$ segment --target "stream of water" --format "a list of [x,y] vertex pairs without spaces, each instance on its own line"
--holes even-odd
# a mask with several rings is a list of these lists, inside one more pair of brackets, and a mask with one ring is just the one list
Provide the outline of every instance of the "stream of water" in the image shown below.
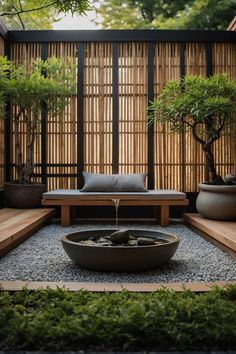
[[118,231],[118,219],[119,209],[120,199],[112,199],[112,203],[113,202],[115,207],[116,223],[116,228]]

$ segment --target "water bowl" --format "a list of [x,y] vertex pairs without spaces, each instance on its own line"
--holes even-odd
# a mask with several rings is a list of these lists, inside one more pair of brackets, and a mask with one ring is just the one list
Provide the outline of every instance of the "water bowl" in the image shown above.
[[62,237],[61,240],[63,247],[66,253],[73,262],[85,268],[98,271],[115,272],[131,272],[144,271],[156,268],[170,261],[177,249],[180,241],[178,236],[166,233],[147,230],[129,230],[130,235],[134,238],[149,238],[157,240],[157,244],[152,245],[134,246],[121,245],[109,246],[82,244],[79,242],[86,240],[94,239],[111,235],[116,229],[89,230],[71,233]]

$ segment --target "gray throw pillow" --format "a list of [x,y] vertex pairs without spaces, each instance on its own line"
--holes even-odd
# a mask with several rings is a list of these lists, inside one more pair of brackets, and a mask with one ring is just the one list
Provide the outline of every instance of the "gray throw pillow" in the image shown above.
[[80,191],[87,192],[147,192],[144,186],[145,181],[146,177],[146,174],[114,174],[112,175],[83,172],[84,182],[84,186]]

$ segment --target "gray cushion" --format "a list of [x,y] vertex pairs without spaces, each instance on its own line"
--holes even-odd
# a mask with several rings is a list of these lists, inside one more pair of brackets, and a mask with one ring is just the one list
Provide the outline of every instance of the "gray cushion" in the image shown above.
[[126,200],[127,197],[134,198],[138,197],[139,200],[145,200],[146,198],[149,200],[153,198],[155,200],[183,200],[187,198],[185,193],[173,190],[149,190],[146,192],[136,192],[138,193],[132,192],[94,192],[89,195],[89,193],[78,190],[72,189],[74,190],[68,189],[61,189],[59,190],[54,190],[44,193],[43,196],[44,199],[67,199],[69,200],[74,199],[78,199],[90,198],[94,196],[100,198],[104,198],[104,200],[110,200],[112,197],[121,198],[124,196]]
[[97,174],[93,173],[83,172],[84,180],[84,186],[81,191],[86,192],[119,192],[124,191],[131,192],[145,192],[147,191],[144,186],[145,179],[147,174],[115,174],[111,175],[103,174]]

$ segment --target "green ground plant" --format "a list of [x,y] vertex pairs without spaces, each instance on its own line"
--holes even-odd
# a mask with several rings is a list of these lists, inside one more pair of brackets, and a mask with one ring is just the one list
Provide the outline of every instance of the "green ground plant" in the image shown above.
[[236,349],[236,286],[231,285],[223,289],[215,288],[211,292],[198,294],[188,291],[179,293],[165,289],[150,293],[132,293],[125,291],[117,293],[94,293],[85,291],[71,292],[64,289],[31,291],[24,289],[18,292],[0,291],[0,346],[2,350],[29,350],[46,351],[84,350],[109,351],[172,350],[205,349],[203,350]]

